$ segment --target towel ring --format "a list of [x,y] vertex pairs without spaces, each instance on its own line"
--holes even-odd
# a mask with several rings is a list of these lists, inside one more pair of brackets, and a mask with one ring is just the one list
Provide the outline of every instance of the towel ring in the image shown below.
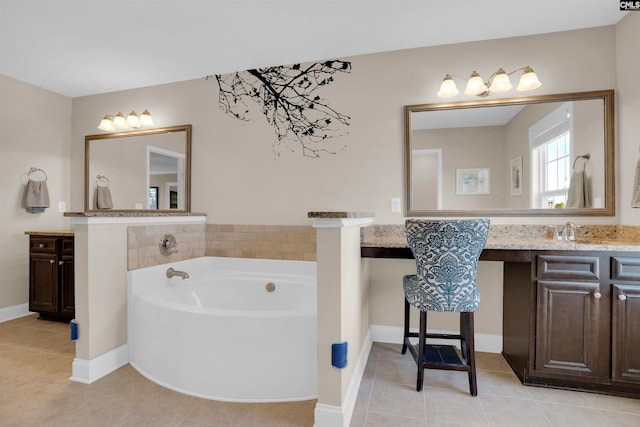
[[[96,178],[96,185],[107,187],[111,184],[110,183],[109,179],[105,176],[101,175],[97,175]],[[102,184],[104,185],[99,185]]]
[[583,166],[583,168],[586,168],[586,164],[588,160],[590,160],[591,155],[589,154],[591,153],[588,153],[584,155],[578,155],[575,159],[573,165],[573,170],[575,170],[576,163],[581,157],[584,161]]
[[40,172],[44,177],[44,180],[39,180],[42,181],[47,181],[48,178],[46,172],[43,170],[39,168],[35,167],[31,167],[28,172],[27,175],[28,178],[31,179],[31,175],[34,173]]

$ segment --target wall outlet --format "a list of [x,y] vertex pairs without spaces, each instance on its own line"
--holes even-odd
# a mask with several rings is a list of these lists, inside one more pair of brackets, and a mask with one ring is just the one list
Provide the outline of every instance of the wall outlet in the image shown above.
[[58,211],[62,213],[66,212],[66,202],[62,201],[58,203]]
[[401,213],[401,205],[400,198],[391,198],[390,201],[391,213]]

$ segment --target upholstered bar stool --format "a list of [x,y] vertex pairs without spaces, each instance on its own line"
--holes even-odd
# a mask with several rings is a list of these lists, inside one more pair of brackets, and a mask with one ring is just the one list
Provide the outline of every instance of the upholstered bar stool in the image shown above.
[[[478,259],[486,243],[490,221],[486,219],[462,220],[410,220],[405,221],[406,238],[415,258],[417,274],[404,276],[403,281],[405,300],[403,355],[409,349],[418,366],[416,391],[422,390],[425,369],[444,369],[468,372],[470,390],[471,396],[477,396],[477,390],[474,342],[474,313],[480,304],[480,295],[475,284]],[[460,334],[441,334],[427,333],[427,311],[452,312],[460,312]],[[450,339],[460,340],[461,354],[452,346],[431,345],[426,342],[427,338]],[[419,332],[410,332],[410,305],[415,306],[420,311]],[[418,338],[417,348],[411,343],[410,338]]]

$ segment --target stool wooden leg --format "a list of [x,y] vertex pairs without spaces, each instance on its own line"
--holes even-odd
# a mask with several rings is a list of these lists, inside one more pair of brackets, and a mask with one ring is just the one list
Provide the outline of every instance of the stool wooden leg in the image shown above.
[[426,311],[420,311],[419,331],[418,344],[418,360],[417,385],[416,387],[417,391],[421,391],[423,387],[424,373],[424,358],[425,354],[426,334]]
[[466,312],[461,314],[461,318],[464,317],[465,319],[464,333],[465,337],[465,344],[467,356],[467,363],[470,368],[469,373],[469,378],[470,394],[473,396],[477,396],[477,382],[476,375],[474,331],[474,312]]
[[406,298],[404,298],[404,331],[403,344],[401,354],[406,354],[407,348],[407,341],[409,337],[410,314],[410,305]]

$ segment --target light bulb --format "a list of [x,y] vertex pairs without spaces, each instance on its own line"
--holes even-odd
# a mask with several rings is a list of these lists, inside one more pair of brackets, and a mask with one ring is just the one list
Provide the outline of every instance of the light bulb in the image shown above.
[[147,109],[146,108],[140,116],[140,124],[143,126],[154,126],[154,123],[152,118],[151,115]]
[[114,118],[113,120],[113,124],[116,129],[125,129],[127,128],[127,124],[126,120],[124,116],[120,111]]
[[135,111],[131,111],[127,117],[127,124],[133,128],[139,128],[141,127],[140,123],[140,119]]
[[511,90],[513,86],[510,81],[508,74],[501,68],[496,72],[496,73],[489,88],[490,91],[494,93],[502,93]]
[[516,90],[521,91],[527,91],[532,90],[538,88],[542,85],[534,71],[528,65],[524,70]]
[[438,97],[445,98],[456,96],[459,92],[455,83],[452,77],[448,73],[443,80],[439,91],[437,94]]
[[106,131],[111,131],[115,130],[113,123],[113,116],[109,115],[105,115],[101,121],[98,127],[98,129]]
[[474,70],[469,79],[464,93],[467,95],[479,95],[487,91],[488,89],[486,85],[483,81],[479,74]]

